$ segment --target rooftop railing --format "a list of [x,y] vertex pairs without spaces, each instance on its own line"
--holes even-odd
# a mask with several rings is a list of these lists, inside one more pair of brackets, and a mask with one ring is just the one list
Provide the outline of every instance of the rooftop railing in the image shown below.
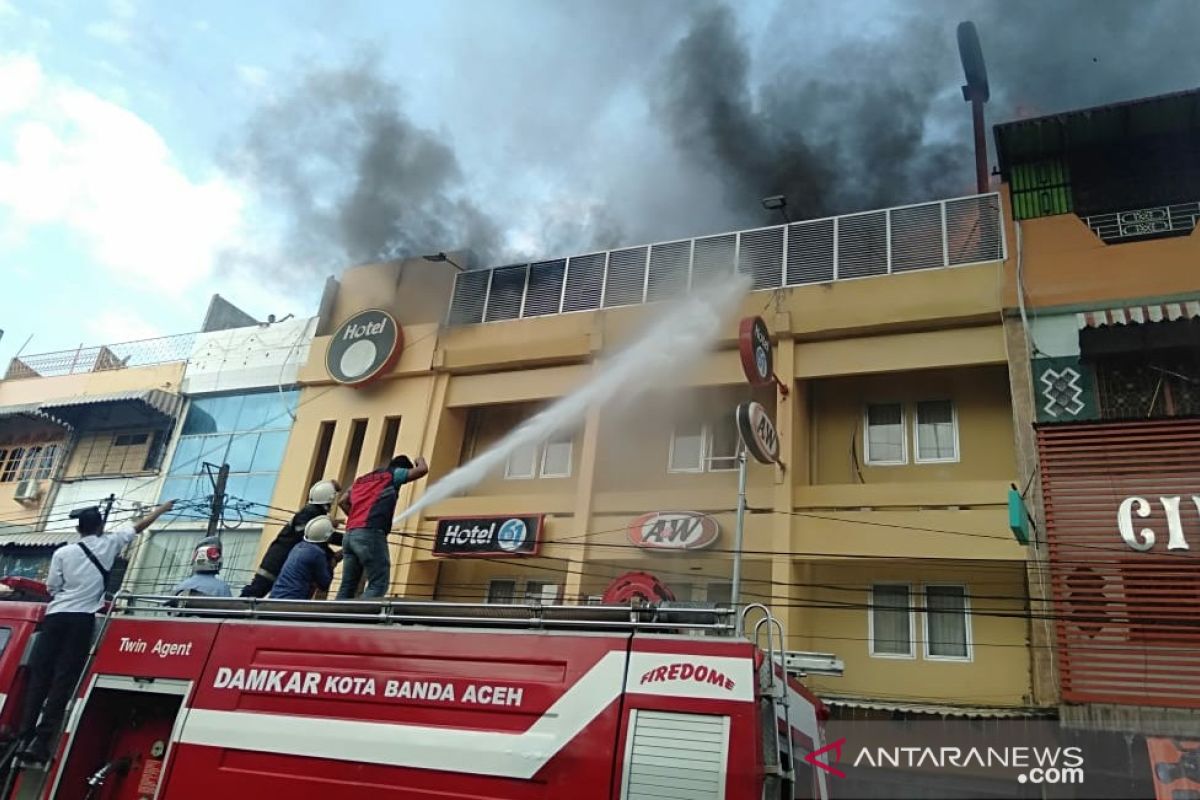
[[1004,260],[1006,254],[1000,198],[996,192],[702,237],[604,251],[569,257],[458,273],[446,322],[455,325],[507,320],[648,303],[671,298],[735,270],[749,276],[756,291]]
[[192,351],[197,333],[188,333],[115,344],[81,347],[69,350],[15,357],[11,360],[5,376],[5,380],[79,374],[186,361]]
[[1102,240],[1108,243],[1137,239],[1162,237],[1174,235],[1189,235],[1197,226],[1200,216],[1200,201],[1100,214],[1085,217],[1085,222]]

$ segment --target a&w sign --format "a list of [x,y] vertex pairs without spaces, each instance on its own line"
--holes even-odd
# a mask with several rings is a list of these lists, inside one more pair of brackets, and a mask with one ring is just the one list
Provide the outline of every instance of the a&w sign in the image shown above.
[[719,536],[719,526],[714,518],[695,512],[652,512],[634,519],[628,530],[629,539],[635,546],[653,549],[688,550],[702,549],[711,545]]

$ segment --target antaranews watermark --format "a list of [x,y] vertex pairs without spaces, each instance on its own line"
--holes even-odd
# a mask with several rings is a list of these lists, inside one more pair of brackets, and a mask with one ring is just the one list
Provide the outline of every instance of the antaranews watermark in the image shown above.
[[854,768],[861,767],[944,770],[963,769],[1013,769],[1019,771],[1016,778],[1019,783],[1041,785],[1084,784],[1083,749],[1075,746],[1061,747],[1010,746],[998,747],[976,747],[966,748],[950,746],[932,747],[906,746],[861,748],[853,764]]

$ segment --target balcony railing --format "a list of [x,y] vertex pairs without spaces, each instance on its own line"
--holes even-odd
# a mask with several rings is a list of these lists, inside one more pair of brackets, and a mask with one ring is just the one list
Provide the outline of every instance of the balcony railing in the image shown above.
[[1103,241],[1108,242],[1189,234],[1195,229],[1200,218],[1200,202],[1186,203],[1093,215],[1085,218],[1085,222]]
[[753,290],[763,290],[1004,260],[1005,245],[999,196],[991,193],[755,229],[586,254],[571,257],[458,273],[447,320],[452,326],[632,305],[665,300],[736,270],[751,277]]
[[5,380],[89,373],[134,367],[186,361],[191,353],[196,339],[196,332],[115,344],[84,347],[55,352],[15,357],[10,361]]

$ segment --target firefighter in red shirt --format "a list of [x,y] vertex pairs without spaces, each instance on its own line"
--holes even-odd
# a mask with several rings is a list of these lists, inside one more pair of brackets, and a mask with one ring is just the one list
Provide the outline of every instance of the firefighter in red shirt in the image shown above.
[[346,533],[343,543],[343,577],[337,596],[337,600],[349,600],[356,596],[360,580],[365,573],[367,581],[362,598],[376,598],[384,595],[390,579],[390,557],[387,540],[395,512],[398,486],[424,477],[428,472],[428,465],[424,458],[418,457],[415,463],[405,455],[398,455],[387,464],[358,478],[350,488],[350,509],[346,522]]

